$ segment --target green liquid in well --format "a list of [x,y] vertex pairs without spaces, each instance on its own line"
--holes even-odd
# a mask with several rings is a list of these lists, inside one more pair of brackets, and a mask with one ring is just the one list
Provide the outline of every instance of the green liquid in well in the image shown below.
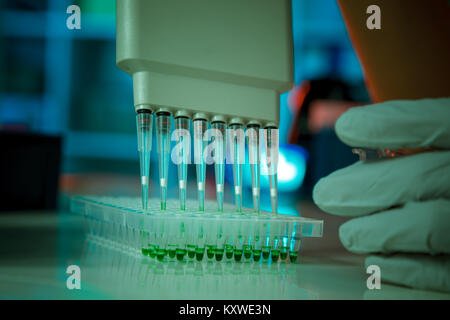
[[234,252],[234,257],[235,261],[239,262],[240,260],[241,262],[242,254],[242,250],[238,249],[237,248]]
[[250,245],[244,245],[243,247],[244,253],[244,257],[247,259],[251,259],[252,251],[252,246]]
[[158,248],[158,246],[150,244],[149,243],[149,247],[148,249],[149,255],[151,258],[155,258]]
[[233,255],[234,249],[232,245],[227,244],[226,246],[225,244],[225,255],[227,259],[232,259],[233,257]]
[[174,258],[176,254],[176,250],[174,249],[169,249],[168,252],[168,256],[173,259]]
[[195,256],[195,249],[193,250],[188,250],[187,254],[188,256],[188,258],[193,259]]
[[187,254],[190,259],[193,259],[195,256],[195,249],[198,247],[195,245],[188,245],[186,246],[187,248]]
[[223,257],[224,251],[224,249],[216,249],[215,251],[215,255],[216,261],[221,261]]
[[262,253],[263,259],[267,260],[269,258],[270,254],[270,247],[266,246],[265,245],[262,249]]
[[261,250],[259,250],[255,249],[254,251],[253,249],[253,259],[256,263],[257,262],[260,260],[261,256]]
[[159,261],[163,261],[164,257],[166,256],[167,252],[165,249],[158,249],[156,253],[156,256]]
[[280,256],[282,260],[286,260],[286,259],[288,255],[288,251],[287,247],[284,247],[281,249]]
[[202,261],[204,256],[205,249],[203,248],[196,248],[195,252],[196,256],[196,260],[198,261]]
[[207,255],[208,259],[212,259],[214,258],[215,250],[216,246],[214,245],[208,245],[206,246],[207,248]]
[[184,249],[178,248],[176,251],[176,257],[178,261],[182,261],[184,259],[184,255],[185,256],[187,251]]
[[273,262],[277,262],[279,258],[279,250],[272,250],[272,260]]
[[142,248],[142,253],[144,256],[148,256],[149,254],[149,249],[147,248]]
[[299,252],[290,252],[289,255],[290,261],[291,263],[295,263],[297,259],[298,253]]

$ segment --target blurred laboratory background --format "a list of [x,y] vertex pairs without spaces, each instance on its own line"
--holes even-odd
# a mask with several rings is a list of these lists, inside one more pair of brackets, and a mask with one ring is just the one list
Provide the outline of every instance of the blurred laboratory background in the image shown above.
[[[87,194],[139,196],[140,188],[135,116],[133,105],[132,78],[115,67],[115,0],[0,0],[0,192],[1,196],[0,211],[64,208],[67,204],[67,194]],[[295,84],[292,90],[280,96],[280,154],[278,175],[279,183],[279,212],[294,215],[302,214],[298,202],[311,200],[313,185],[322,177],[337,169],[348,165],[356,160],[348,147],[339,142],[333,130],[334,123],[338,116],[348,108],[369,103],[369,97],[365,87],[361,66],[353,49],[336,1],[332,0],[292,0],[292,11],[294,46]],[[70,30],[66,27],[67,7],[76,3],[81,9],[81,30]],[[176,165],[171,164],[169,170],[169,197],[177,197]],[[252,206],[250,168],[243,176],[248,188],[244,192],[244,206]],[[208,180],[207,197],[215,200],[213,166],[209,166],[207,173]],[[151,175],[155,181],[158,176],[157,153],[153,152]],[[226,174],[229,186],[228,201],[232,201],[232,171],[230,166]],[[270,211],[270,198],[262,196],[261,208]],[[150,188],[153,197],[159,197],[159,189],[155,183]],[[188,177],[195,183],[195,170],[192,165]],[[196,198],[196,189],[193,185],[187,196]],[[263,179],[263,195],[268,194],[265,183]]]

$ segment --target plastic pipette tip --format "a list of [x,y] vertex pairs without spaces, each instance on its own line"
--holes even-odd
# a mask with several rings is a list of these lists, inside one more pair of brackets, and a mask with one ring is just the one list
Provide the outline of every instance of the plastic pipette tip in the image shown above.
[[150,162],[151,145],[152,135],[152,115],[149,111],[138,112],[136,119],[137,119],[137,124],[138,146],[139,156],[141,183],[141,188],[142,206],[143,210],[147,210],[147,206],[149,186]]
[[186,209],[186,193],[184,189],[180,189],[181,196],[180,197],[180,210],[185,211]]
[[161,210],[166,210],[166,200],[167,188],[164,184],[162,187],[161,185]]
[[185,201],[180,201],[180,210],[185,211],[186,211],[186,205]]
[[204,198],[202,197],[200,197],[199,202],[199,211],[204,211]]
[[254,211],[255,212],[259,213],[260,211],[260,200],[259,193],[258,195],[254,195],[253,197]]
[[[143,210],[146,211],[148,207],[148,184],[144,183],[141,184],[141,188],[142,206]],[[141,181],[142,180],[145,180],[146,177],[142,177]]]
[[[219,191],[215,194],[217,194],[217,200],[218,210],[219,212],[223,212],[223,193],[222,191]],[[221,187],[217,187],[215,188],[219,188]]]
[[242,198],[241,196],[242,192],[242,188],[239,186],[235,186],[235,200],[236,212],[242,212]]
[[276,215],[278,213],[277,210],[277,197],[275,196],[271,196],[271,202],[272,212]]
[[199,182],[197,188],[198,186],[198,195],[199,211],[204,211],[205,195],[205,187],[203,182]]
[[179,180],[179,194],[180,210],[185,211],[186,209],[186,181],[184,180]]

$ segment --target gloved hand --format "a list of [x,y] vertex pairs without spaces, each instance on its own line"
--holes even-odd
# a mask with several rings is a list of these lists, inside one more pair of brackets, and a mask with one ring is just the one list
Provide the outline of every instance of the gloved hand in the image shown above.
[[313,192],[313,199],[322,210],[337,215],[358,217],[345,223],[340,227],[339,236],[344,246],[351,252],[369,254],[366,260],[366,266],[374,264],[381,268],[381,281],[396,283],[416,288],[437,290],[450,292],[450,150],[450,98],[408,101],[404,100],[392,101],[351,109],[344,113],[336,122],[335,129],[338,136],[344,143],[354,147],[393,149],[405,148],[412,149],[430,147],[448,150],[422,153],[389,159],[359,162],[331,174],[317,182]]

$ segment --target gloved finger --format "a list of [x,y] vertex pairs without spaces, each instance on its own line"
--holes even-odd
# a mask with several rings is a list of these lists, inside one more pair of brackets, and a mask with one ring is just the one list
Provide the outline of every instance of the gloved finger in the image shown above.
[[381,275],[381,282],[393,283],[415,288],[420,289],[450,292],[450,256],[446,255],[438,256],[434,256],[415,254],[397,254],[395,255],[386,256],[380,255],[370,256],[366,258],[365,263],[366,268],[371,265],[375,265],[379,266]]
[[353,108],[342,114],[335,124],[336,133],[343,142],[351,146],[373,148],[418,148],[425,147],[450,148],[450,98],[440,98],[438,99],[408,100],[395,100],[363,107]]
[[423,202],[416,202],[408,203],[402,207],[366,216],[353,219],[340,226],[339,233],[340,239],[345,248],[354,253],[380,253],[411,252],[435,254],[439,254],[443,253],[450,254],[450,233],[448,229],[450,225],[450,200],[440,199]]
[[391,159],[375,161],[358,162],[350,166],[334,172],[317,183],[313,191],[313,200],[321,209],[329,213],[348,216],[360,216],[412,201],[418,201],[441,198],[450,198],[450,151],[439,151],[437,152],[429,152]]

